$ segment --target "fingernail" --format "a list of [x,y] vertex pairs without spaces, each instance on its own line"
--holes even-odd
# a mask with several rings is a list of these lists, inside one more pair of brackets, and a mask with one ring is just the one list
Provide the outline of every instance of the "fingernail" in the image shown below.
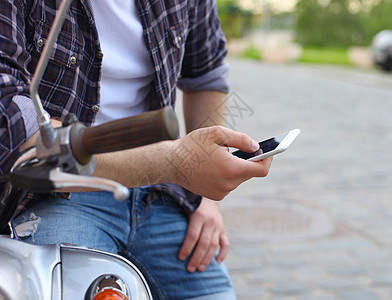
[[179,257],[180,260],[183,261],[187,258],[186,257],[184,254],[180,254]]
[[193,272],[197,269],[193,266],[189,266],[188,269],[188,271],[192,273]]
[[259,145],[256,141],[252,140],[252,149],[253,147],[254,151],[257,151],[258,150],[260,146]]
[[200,265],[198,269],[200,272],[206,271],[204,270],[206,269],[205,265]]

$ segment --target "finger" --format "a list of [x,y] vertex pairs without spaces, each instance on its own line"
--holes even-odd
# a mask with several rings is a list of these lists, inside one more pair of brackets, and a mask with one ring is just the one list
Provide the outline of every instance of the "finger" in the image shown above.
[[216,142],[229,147],[233,147],[241,150],[247,152],[251,153],[257,151],[259,148],[259,144],[254,140],[247,135],[243,133],[234,131],[227,128],[221,127],[215,127],[218,129],[214,129],[220,132],[218,134],[220,140]]
[[185,239],[179,251],[178,258],[183,261],[187,259],[196,245],[196,244],[199,239],[201,233],[202,227],[202,223],[201,221],[200,223],[198,219],[192,219],[191,217],[190,221]]
[[189,272],[193,272],[199,267],[201,262],[205,256],[208,251],[211,244],[211,241],[213,234],[212,230],[208,227],[204,225],[202,232],[192,255],[190,259],[188,264],[187,269]]
[[260,161],[255,161],[257,162],[242,160],[241,158],[241,163],[236,164],[237,173],[239,177],[240,177],[244,180],[246,180],[253,177],[265,177],[268,175],[272,162],[273,158],[269,157],[264,159]]
[[257,162],[253,162],[249,161],[250,165],[250,172],[252,173],[252,177],[265,177],[268,175],[273,159],[273,157],[269,157]]
[[223,262],[227,255],[229,248],[230,245],[229,240],[226,234],[225,233],[220,235],[220,249],[216,259],[219,264]]
[[217,248],[218,250],[219,244],[219,231],[215,231],[213,235],[209,247],[202,260],[198,267],[198,270],[201,272],[205,271],[208,266],[211,262],[215,255]]

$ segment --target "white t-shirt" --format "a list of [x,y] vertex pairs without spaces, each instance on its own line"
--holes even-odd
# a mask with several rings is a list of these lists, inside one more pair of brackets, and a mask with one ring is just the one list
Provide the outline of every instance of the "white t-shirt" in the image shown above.
[[122,118],[141,113],[147,110],[145,99],[149,91],[149,86],[154,77],[154,73],[153,66],[144,42],[142,25],[139,18],[137,10],[135,6],[135,0],[91,0],[103,54],[103,62],[102,71],[100,109],[96,120],[95,125],[101,124],[116,119]]

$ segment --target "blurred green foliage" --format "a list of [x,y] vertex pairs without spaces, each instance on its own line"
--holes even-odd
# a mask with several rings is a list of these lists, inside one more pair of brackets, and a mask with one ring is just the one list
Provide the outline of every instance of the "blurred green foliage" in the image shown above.
[[364,34],[368,41],[372,37],[377,33],[385,29],[392,29],[392,0],[380,0],[378,4],[374,6],[371,11],[367,14],[365,13],[361,14]]
[[254,45],[249,45],[245,50],[240,56],[242,58],[250,59],[255,60],[261,60],[262,58],[261,52],[262,53],[260,48],[259,48]]
[[312,47],[303,47],[301,55],[298,60],[300,62],[314,63],[331,64],[350,65],[352,64],[349,58],[348,50],[340,48],[330,48],[322,47],[324,48]]
[[295,28],[296,36],[296,40],[304,46],[331,47],[347,47],[355,45],[362,46],[368,46],[376,33],[384,29],[392,29],[392,0],[381,0],[370,2],[367,0],[299,0],[296,7],[296,12],[297,20]]
[[245,36],[249,31],[260,23],[260,14],[256,14],[251,11],[242,9],[238,4],[238,0],[217,0],[218,12],[221,22],[221,26],[223,31],[228,39],[233,38],[241,38]]

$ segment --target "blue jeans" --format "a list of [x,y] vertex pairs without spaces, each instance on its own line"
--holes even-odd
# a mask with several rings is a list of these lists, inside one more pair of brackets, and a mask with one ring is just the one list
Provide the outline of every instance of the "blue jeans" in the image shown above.
[[110,193],[103,192],[73,193],[70,200],[60,199],[53,196],[33,205],[26,211],[17,216],[15,220],[16,225],[29,221],[31,212],[41,219],[36,231],[32,234],[21,239],[32,244],[51,244],[68,243],[90,247],[120,254],[127,258],[140,268],[149,284],[155,299],[220,299],[224,300],[235,299],[235,295],[226,269],[223,264],[218,264],[214,259],[206,271],[190,273],[186,271],[187,261],[179,261],[178,252],[184,240],[188,224],[188,217],[174,200],[168,196],[164,195],[158,200],[151,204],[144,203],[147,190],[143,188],[131,189],[130,200],[122,202],[115,201]]

